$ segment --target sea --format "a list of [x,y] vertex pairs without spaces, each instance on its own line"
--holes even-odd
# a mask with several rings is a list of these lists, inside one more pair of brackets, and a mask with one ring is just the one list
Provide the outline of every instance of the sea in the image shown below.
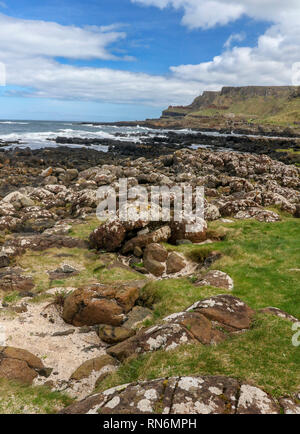
[[[79,122],[35,121],[7,120],[0,120],[0,141],[7,142],[20,141],[20,144],[11,144],[7,148],[20,147],[29,147],[32,149],[38,149],[48,147],[55,147],[59,146],[55,141],[56,137],[101,139],[106,139],[135,142],[141,142],[146,138],[157,136],[164,137],[169,130],[155,130],[140,126],[132,127],[124,127],[105,125],[83,124]],[[104,151],[107,151],[107,146],[97,145],[92,145],[91,148]],[[179,134],[191,132],[190,130],[178,130]],[[65,146],[75,147],[84,145],[71,144]]]

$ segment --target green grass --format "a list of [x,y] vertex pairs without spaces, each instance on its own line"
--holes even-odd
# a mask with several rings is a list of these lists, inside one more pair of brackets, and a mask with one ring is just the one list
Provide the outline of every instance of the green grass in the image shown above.
[[[25,274],[32,275],[35,285],[34,292],[39,293],[54,287],[79,287],[94,283],[108,283],[116,281],[123,281],[144,279],[144,277],[135,272],[114,264],[116,260],[116,255],[100,254],[84,249],[74,248],[70,249],[66,248],[60,249],[50,249],[43,252],[43,255],[39,252],[28,251],[21,257],[17,259],[18,266],[26,270]],[[72,266],[79,271],[79,274],[65,279],[53,280],[51,282],[47,271],[52,271],[60,267],[62,263],[66,263]]]
[[[263,223],[255,221],[236,221],[230,224],[226,224],[227,230],[226,240],[206,246],[193,246],[185,245],[176,247],[177,251],[187,254],[205,249],[218,250],[223,254],[222,258],[213,265],[211,269],[218,269],[227,273],[234,279],[233,295],[239,297],[256,309],[268,306],[275,306],[295,316],[300,318],[300,277],[299,272],[292,269],[299,269],[300,251],[300,220],[290,218],[283,218],[283,221],[276,223]],[[225,225],[219,222],[214,222],[209,225],[210,229],[217,230]]]
[[87,240],[92,232],[97,228],[99,227],[101,223],[97,217],[93,217],[95,218],[89,218],[83,223],[73,225],[69,232],[69,235],[75,238],[83,239]]
[[71,404],[73,400],[66,395],[59,392],[53,392],[45,386],[34,387],[25,385],[18,383],[0,379],[0,414],[48,414],[55,413],[59,410]]
[[245,382],[258,386],[277,397],[296,392],[300,389],[300,350],[292,345],[292,336],[291,323],[269,315],[258,315],[251,330],[243,334],[234,336],[217,346],[191,345],[181,346],[171,352],[159,351],[141,356],[135,359],[129,360],[110,376],[101,383],[98,390],[104,390],[117,385],[140,380],[149,380],[162,377],[190,375],[222,375],[231,376]]

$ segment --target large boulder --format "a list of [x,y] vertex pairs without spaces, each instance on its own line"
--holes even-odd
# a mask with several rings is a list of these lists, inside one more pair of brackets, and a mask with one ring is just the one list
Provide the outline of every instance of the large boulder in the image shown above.
[[126,234],[126,230],[124,224],[118,220],[114,220],[106,223],[102,225],[98,228],[94,230],[90,236],[90,247],[99,250],[105,250],[109,252],[114,252],[118,250],[122,245],[123,241],[125,240]]
[[231,295],[220,295],[206,299],[196,303],[188,309],[188,311],[199,312],[207,318],[222,325],[222,326],[230,331],[249,329],[255,312],[241,300]]
[[27,351],[22,349],[10,347],[0,347],[0,378],[5,378],[9,380],[13,380],[28,384],[32,384],[33,380],[39,375],[47,376],[47,370],[44,366],[42,362],[39,358]]
[[108,353],[122,362],[129,357],[147,352],[162,350],[170,351],[179,345],[191,343],[199,343],[205,345],[217,344],[229,337],[231,333],[250,328],[254,311],[239,299],[232,296],[220,295],[196,303],[191,307],[187,311],[173,314],[165,318],[162,324],[151,327],[147,329],[143,329],[134,336],[108,349]]
[[155,276],[158,277],[162,276],[166,268],[164,262],[167,260],[168,254],[167,250],[157,243],[152,243],[145,248],[143,259],[145,269]]
[[126,319],[126,314],[131,310],[139,296],[139,291],[143,284],[140,282],[131,282],[127,284],[104,285],[96,284],[78,289],[68,296],[64,303],[63,318],[66,322],[75,326],[105,324],[115,326],[121,325]]
[[235,378],[216,376],[184,376],[180,377],[161,378],[149,381],[142,381],[118,386],[98,394],[90,396],[79,402],[75,403],[60,412],[64,414],[180,414],[264,414],[269,413],[280,414],[280,408],[272,397],[268,395],[261,389],[245,384],[241,385]]
[[167,259],[167,263],[166,264],[167,268],[166,270],[167,274],[174,274],[179,272],[183,270],[186,266],[187,265],[184,258],[179,254],[175,252],[171,252],[168,257]]

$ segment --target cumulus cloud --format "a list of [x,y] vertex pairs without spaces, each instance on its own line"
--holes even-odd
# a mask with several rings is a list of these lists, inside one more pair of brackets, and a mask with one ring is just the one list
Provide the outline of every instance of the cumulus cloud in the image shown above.
[[[121,25],[83,27],[67,26],[49,22],[17,19],[0,14],[0,61],[6,65],[7,84],[19,87],[14,92],[28,96],[100,101],[114,103],[137,103],[161,106],[189,103],[204,90],[216,90],[226,85],[270,85],[299,84],[300,76],[300,58],[299,54],[300,38],[300,4],[298,0],[248,0],[130,0],[143,6],[173,7],[183,12],[183,24],[191,28],[207,28],[228,23],[237,19],[244,14],[257,19],[270,20],[270,28],[258,38],[256,47],[234,46],[236,41],[242,42],[243,34],[234,34],[225,42],[224,51],[209,61],[194,65],[183,65],[171,66],[169,76],[145,74],[107,68],[73,66],[60,63],[56,58],[113,60],[120,59],[111,51],[112,44],[126,37]],[[123,56],[123,60],[132,60],[127,56]]]
[[156,6],[160,8],[171,7],[183,11],[182,24],[192,29],[200,28],[205,29],[220,25],[224,25],[245,15],[258,20],[270,21],[270,26],[264,34],[260,36],[255,47],[235,47],[233,42],[241,42],[244,38],[243,34],[232,34],[224,45],[225,51],[208,62],[192,65],[182,65],[170,67],[174,77],[187,82],[191,80],[198,82],[202,89],[218,89],[226,85],[272,85],[299,84],[299,74],[300,57],[299,53],[300,41],[300,4],[299,0],[245,0],[131,0],[132,2],[142,4],[146,6]]
[[182,23],[190,28],[210,28],[219,25],[223,25],[241,18],[244,14],[253,18],[275,22],[291,21],[299,22],[300,3],[299,0],[288,0],[284,1],[280,0],[130,0],[134,3],[138,3],[147,6],[155,6],[161,8],[172,7],[183,12],[183,16]]
[[237,33],[231,34],[229,38],[228,38],[224,44],[224,47],[228,49],[229,48],[231,47],[234,42],[241,42],[245,40],[246,36],[245,32],[240,32],[242,33]]
[[126,33],[115,31],[115,27],[96,27],[82,28],[74,26],[64,26],[56,23],[36,20],[28,20],[18,19],[0,14],[0,50],[24,56],[35,56],[66,57],[76,59],[97,59],[112,60],[118,58],[109,52],[108,47],[115,42],[126,37]]

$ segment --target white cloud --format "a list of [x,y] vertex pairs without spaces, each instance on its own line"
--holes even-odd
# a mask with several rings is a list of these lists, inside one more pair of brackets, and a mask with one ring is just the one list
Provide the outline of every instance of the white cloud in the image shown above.
[[225,48],[230,48],[235,41],[240,42],[244,41],[246,37],[246,36],[245,32],[240,32],[242,33],[237,33],[231,34],[229,38],[226,41],[224,45]]
[[[268,30],[260,36],[255,47],[234,47],[234,41],[242,42],[243,34],[233,34],[225,44],[225,50],[210,61],[194,65],[184,65],[172,66],[168,76],[146,74],[106,68],[72,66],[59,63],[55,58],[62,57],[73,59],[96,59],[109,60],[118,58],[110,50],[111,44],[126,37],[121,25],[83,27],[65,26],[50,22],[16,19],[0,14],[0,61],[6,64],[7,84],[28,90],[23,91],[25,95],[39,97],[101,101],[113,103],[131,103],[163,106],[189,103],[204,90],[216,90],[226,85],[275,85],[292,84],[299,80],[300,12],[300,1],[288,0],[283,4],[282,0],[130,0],[140,4],[156,6],[161,8],[172,6],[183,11],[183,23],[190,28],[200,27],[205,28],[225,24],[245,14],[257,19],[268,19],[272,21]],[[123,60],[132,60],[129,56],[123,55]]]
[[34,56],[64,57],[76,59],[102,59],[107,60],[118,58],[109,52],[107,48],[110,44],[126,37],[125,32],[117,32],[113,26],[107,27],[96,27],[82,28],[74,26],[65,26],[52,22],[17,19],[0,14],[0,49],[18,55],[25,56],[29,55]]
[[242,42],[244,34],[233,34],[224,44],[225,51],[208,62],[201,63],[196,65],[182,65],[170,67],[173,76],[188,83],[191,80],[198,82],[201,89],[218,89],[223,86],[252,85],[279,85],[294,84],[299,82],[300,38],[300,0],[294,0],[164,0],[132,0],[130,1],[148,6],[156,6],[161,8],[170,7],[181,10],[183,14],[182,23],[191,29],[200,28],[204,29],[228,23],[246,15],[257,20],[265,20],[270,21],[270,27],[264,34],[260,36],[255,47],[231,47],[235,41]]
[[176,9],[183,9],[183,16],[182,23],[190,28],[209,28],[218,25],[223,25],[236,20],[244,15],[257,19],[266,20],[272,22],[277,22],[290,21],[299,22],[300,4],[299,0],[204,0],[130,0],[134,3],[138,3],[147,6],[155,6],[162,9],[166,7],[172,7]]

